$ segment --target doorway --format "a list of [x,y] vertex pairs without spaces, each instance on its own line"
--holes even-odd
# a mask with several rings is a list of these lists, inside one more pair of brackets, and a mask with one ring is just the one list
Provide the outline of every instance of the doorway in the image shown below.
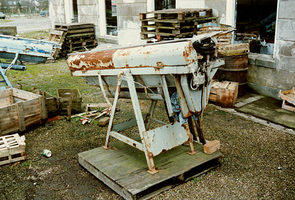
[[237,28],[236,40],[246,40],[249,38],[255,39],[255,42],[250,43],[250,51],[255,53],[272,54],[274,45],[275,34],[276,18],[277,4],[277,0],[237,0],[237,7],[236,30]]
[[155,0],[155,10],[159,10],[170,9],[175,9],[175,0]]
[[107,35],[117,36],[118,32],[117,34],[117,0],[105,0],[105,4],[106,22],[106,31]]
[[72,22],[75,23],[73,22],[78,22],[78,11],[77,0],[73,0],[73,17]]

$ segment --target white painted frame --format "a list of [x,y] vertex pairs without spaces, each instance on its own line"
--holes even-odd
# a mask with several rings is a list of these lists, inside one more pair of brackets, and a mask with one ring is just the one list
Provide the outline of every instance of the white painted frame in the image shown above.
[[66,0],[64,1],[65,9],[65,14],[66,22],[67,24],[72,23],[73,18],[74,20],[73,1],[71,0]]

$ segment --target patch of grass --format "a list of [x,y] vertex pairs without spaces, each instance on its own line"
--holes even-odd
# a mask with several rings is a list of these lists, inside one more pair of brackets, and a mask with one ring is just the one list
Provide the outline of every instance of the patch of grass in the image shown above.
[[34,39],[41,39],[48,38],[50,35],[50,29],[46,30],[37,31],[25,32],[17,34],[19,35],[19,37]]
[[195,177],[193,180],[194,183],[195,181],[195,183],[201,180],[199,177]]
[[34,64],[24,64],[27,66],[27,70],[23,71],[17,70],[9,70],[7,74],[8,78],[12,84],[12,86],[16,88],[17,83],[20,83],[22,85],[22,89],[28,91],[33,92],[33,88],[44,91],[53,96],[57,97],[57,90],[62,88],[73,89],[78,89],[82,96],[83,102],[88,103],[99,103],[98,100],[102,95],[98,87],[91,86],[87,84],[85,80],[80,77],[71,76],[71,73],[67,65],[65,60],[58,60],[54,63]]
[[6,23],[14,21],[15,20],[7,19],[2,19],[1,18],[0,23]]

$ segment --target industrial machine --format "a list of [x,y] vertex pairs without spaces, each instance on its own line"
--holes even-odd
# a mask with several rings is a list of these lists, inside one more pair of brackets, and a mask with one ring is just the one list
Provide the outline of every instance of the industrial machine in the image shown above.
[[[203,133],[202,122],[202,114],[208,102],[211,84],[211,81],[219,66],[224,65],[224,61],[217,58],[217,52],[215,48],[215,43],[212,34],[207,34],[203,35],[199,35],[189,39],[183,39],[159,42],[138,46],[74,54],[69,57],[67,62],[73,76],[80,76],[85,79],[88,84],[100,87],[105,99],[109,105],[110,110],[110,119],[104,147],[106,151],[110,148],[109,141],[111,136],[139,150],[144,152],[148,167],[148,173],[153,174],[159,172],[155,166],[153,158],[162,153],[185,143],[189,144],[189,154],[195,154],[193,141],[196,140],[204,144],[206,143]],[[115,129],[113,124],[116,107],[120,98],[130,98],[132,103],[140,137],[140,141],[128,137],[120,133],[121,129]],[[157,101],[164,101],[170,124],[154,119],[153,115]],[[147,115],[143,115],[140,106],[139,98],[151,101],[149,112]],[[162,125],[153,129],[149,129],[151,121],[159,122]],[[116,86],[115,91],[111,91],[111,86]],[[110,97],[114,98],[111,104]]]

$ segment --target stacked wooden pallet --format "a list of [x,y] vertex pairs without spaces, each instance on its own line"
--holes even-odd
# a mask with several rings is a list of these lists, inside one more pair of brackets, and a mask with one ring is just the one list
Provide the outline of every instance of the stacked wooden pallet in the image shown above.
[[25,152],[25,145],[24,140],[23,142],[18,134],[12,134],[14,135],[9,135],[0,137],[0,165],[2,165],[10,163],[15,162],[26,159]]
[[139,16],[142,24],[141,29],[141,39],[149,39],[156,38],[156,34],[164,38],[176,38],[191,37],[197,33],[197,25],[200,23],[210,22],[217,18],[212,16],[212,9],[168,9],[164,10],[160,10],[146,13],[140,13]]
[[[56,30],[51,30],[50,35],[48,41],[56,42],[62,46],[63,43],[65,38],[66,33],[64,31]],[[59,53],[60,49],[54,49],[51,54],[54,59],[56,59]]]
[[95,35],[95,28],[93,23],[72,23],[70,24],[56,24],[55,26],[55,30],[62,31],[65,33],[65,37],[62,45],[62,49],[60,51],[60,55],[65,56],[69,53],[70,53],[78,51],[84,51],[92,49],[96,47],[97,45],[97,41]]

